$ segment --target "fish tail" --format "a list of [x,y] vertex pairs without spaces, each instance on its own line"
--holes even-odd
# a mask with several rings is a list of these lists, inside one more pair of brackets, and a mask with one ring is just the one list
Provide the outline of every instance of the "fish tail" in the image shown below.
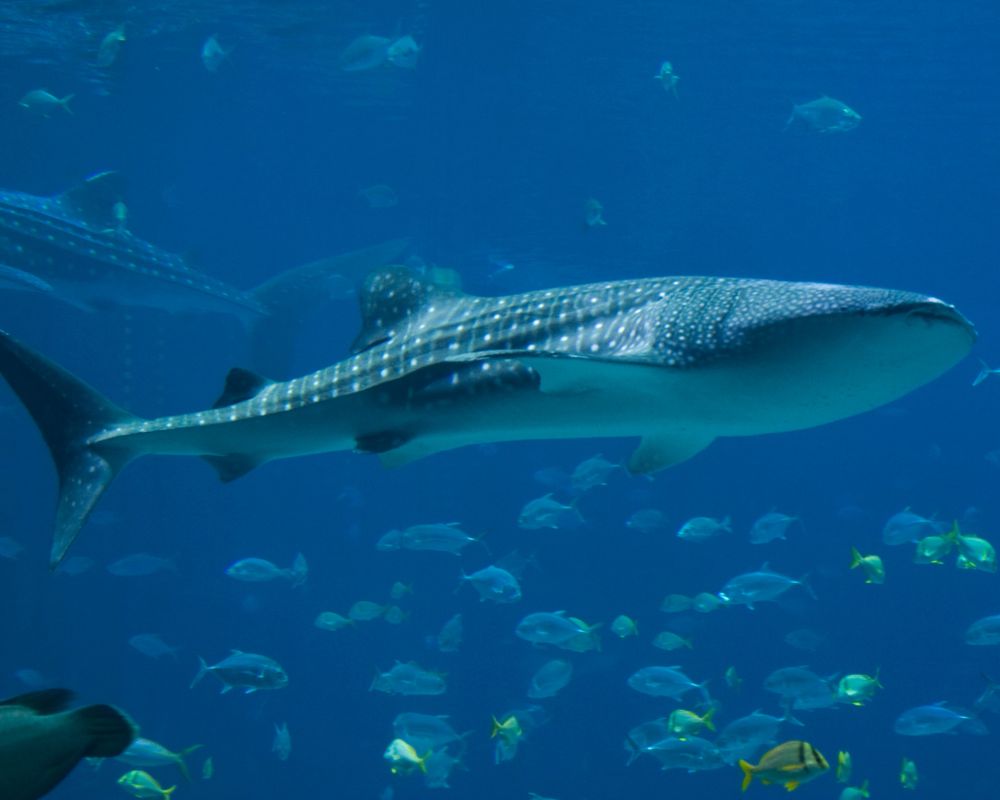
[[712,719],[718,707],[713,705],[701,718],[702,723],[709,731],[715,732],[716,728]]
[[991,368],[984,360],[979,359],[981,367],[978,373],[972,382],[972,386],[975,387],[979,385],[997,370]]
[[74,115],[68,103],[75,97],[75,93],[70,93],[64,97],[59,100],[59,104],[65,111],[71,115]]
[[66,370],[0,330],[0,373],[20,399],[35,422],[49,448],[58,476],[59,487],[54,536],[50,557],[50,567],[55,568],[63,558],[103,493],[118,473],[136,454],[124,448],[107,448],[90,442],[95,435],[113,426],[136,421],[136,417],[113,404],[102,395]]
[[162,790],[162,797],[167,798],[177,789],[176,785],[169,788]]
[[209,671],[209,667],[203,658],[199,656],[198,658],[199,662],[199,669],[197,673],[190,683],[189,688],[193,689]]
[[745,792],[752,781],[753,777],[753,766],[748,762],[740,758],[738,765],[741,769],[743,773],[743,777],[741,786],[741,790]]
[[289,574],[292,582],[293,587],[301,586],[306,583],[308,572],[308,566],[305,557],[300,551],[295,558]]
[[291,374],[290,365],[301,323],[333,300],[342,299],[360,285],[369,272],[398,260],[410,245],[407,239],[397,239],[370,247],[323,259],[286,270],[254,288],[250,293],[266,311],[265,315],[255,317],[250,326],[252,359],[254,367],[270,377],[286,377]]
[[856,548],[852,546],[851,551],[852,560],[849,566],[851,569],[856,568],[862,564],[862,556],[860,552]]
[[189,783],[193,782],[191,776],[184,759],[188,755],[202,747],[202,744],[195,744],[181,751],[177,755],[177,766],[185,779]]

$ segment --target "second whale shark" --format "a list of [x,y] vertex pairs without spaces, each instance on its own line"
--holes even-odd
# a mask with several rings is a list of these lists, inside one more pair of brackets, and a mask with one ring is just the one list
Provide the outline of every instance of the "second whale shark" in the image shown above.
[[955,308],[935,298],[904,291],[840,285],[713,277],[673,277],[617,281],[495,297],[472,296],[442,289],[405,267],[388,267],[369,275],[360,295],[363,325],[349,358],[291,381],[273,382],[244,369],[231,370],[221,397],[210,410],[145,420],[120,408],[62,368],[6,334],[0,334],[0,371],[33,417],[49,447],[58,472],[59,494],[51,562],[59,563],[107,486],[129,461],[144,454],[196,455],[212,463],[223,480],[231,480],[272,459],[342,450],[376,453],[389,465],[400,465],[436,452],[483,442],[580,437],[642,437],[628,465],[636,473],[652,472],[687,459],[721,436],[746,436],[808,428],[861,413],[897,399],[946,371],[968,353],[976,337],[973,327]]

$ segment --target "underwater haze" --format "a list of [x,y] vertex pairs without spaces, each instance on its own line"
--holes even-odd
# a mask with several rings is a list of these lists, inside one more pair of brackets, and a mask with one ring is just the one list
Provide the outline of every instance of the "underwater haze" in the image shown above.
[[[362,328],[358,289],[368,272],[398,263],[445,291],[494,296],[623,279],[698,275],[885,287],[941,298],[971,320],[979,337],[970,356],[926,386],[869,412],[807,430],[719,439],[689,460],[648,476],[626,470],[638,440],[610,437],[474,443],[388,470],[374,453],[397,448],[392,435],[358,441],[358,449],[268,462],[225,484],[200,458],[142,458],[129,465],[100,502],[58,567],[48,567],[58,480],[45,443],[17,394],[0,381],[0,698],[54,686],[72,690],[80,704],[108,703],[126,712],[143,736],[179,753],[185,764],[81,763],[49,796],[66,800],[148,795],[123,776],[140,769],[175,799],[293,797],[597,800],[631,797],[738,798],[745,771],[782,742],[804,739],[830,763],[788,762],[805,798],[996,797],[1000,692],[1000,584],[992,542],[1000,541],[1000,376],[998,237],[1000,5],[982,0],[891,2],[756,0],[471,3],[454,0],[153,2],[7,0],[0,12],[0,328],[67,369],[126,410],[149,418],[211,408],[233,366],[285,380],[346,359]],[[745,741],[725,727],[759,710],[782,720]],[[154,273],[172,270],[185,296],[147,290]],[[249,371],[226,383],[229,400],[261,388]],[[401,713],[448,717],[437,739]],[[97,279],[98,251],[133,266]],[[49,225],[50,237],[20,245],[21,225]],[[784,796],[758,772],[746,792]],[[86,243],[61,244],[67,226],[86,225]],[[284,271],[346,254],[304,274]],[[227,666],[234,649],[255,658]]]

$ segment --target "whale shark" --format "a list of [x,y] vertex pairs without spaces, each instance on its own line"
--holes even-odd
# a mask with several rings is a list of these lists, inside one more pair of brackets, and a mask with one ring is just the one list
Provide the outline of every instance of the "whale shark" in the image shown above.
[[124,179],[118,172],[108,171],[96,174],[68,190],[51,197],[0,189],[0,289],[31,291],[87,311],[101,311],[116,307],[145,307],[173,313],[220,313],[238,318],[252,334],[256,362],[265,368],[283,371],[299,320],[328,300],[350,291],[373,269],[398,260],[409,243],[401,239],[288,269],[253,289],[241,290],[193,268],[188,260],[135,236],[125,227]]
[[901,397],[946,371],[967,354],[977,336],[971,324],[952,306],[936,298],[905,291],[841,285],[716,277],[669,277],[617,281],[491,297],[469,295],[437,286],[407,267],[390,266],[371,273],[360,292],[362,327],[346,359],[289,381],[273,381],[245,369],[232,369],[213,408],[147,420],[121,409],[72,374],[5,333],[0,333],[0,372],[31,414],[50,450],[60,480],[51,563],[61,560],[107,486],[129,461],[145,454],[198,455],[213,465],[224,482],[240,477],[264,462],[293,456],[348,450],[378,455],[387,466],[399,466],[441,451],[484,442],[585,437],[640,437],[627,467],[634,473],[649,473],[689,459],[719,437],[751,436],[808,428],[859,414]]

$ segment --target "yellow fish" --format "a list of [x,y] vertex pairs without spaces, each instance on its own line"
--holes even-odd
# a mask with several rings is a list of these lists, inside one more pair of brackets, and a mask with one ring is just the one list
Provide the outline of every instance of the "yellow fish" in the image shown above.
[[915,790],[918,782],[918,775],[915,763],[910,759],[904,757],[902,761],[900,780],[902,787],[909,790]]
[[169,798],[176,786],[164,789],[153,776],[143,770],[133,770],[122,775],[117,782],[124,789],[137,798]]
[[713,705],[703,716],[692,711],[680,709],[673,710],[668,719],[668,729],[682,740],[687,736],[696,734],[703,726],[713,732],[717,729],[712,721],[716,709]]
[[500,722],[496,717],[492,717],[492,724],[491,739],[499,735],[503,739],[509,741],[516,740],[522,736],[523,731],[518,720],[514,715],[510,715]]
[[885,569],[881,558],[877,555],[871,555],[863,556],[856,548],[852,547],[852,560],[850,566],[851,569],[860,567],[866,579],[865,582],[871,584],[882,584],[885,580]]
[[742,759],[738,762],[743,774],[742,791],[746,790],[755,776],[765,785],[773,783],[783,785],[787,791],[792,791],[801,784],[809,781],[826,772],[829,768],[828,762],[819,751],[809,743],[798,740],[790,740],[779,745],[766,752],[756,766]]
[[422,772],[427,773],[426,760],[429,753],[422,757],[418,755],[415,749],[411,744],[400,738],[395,738],[386,748],[383,757],[392,763],[391,771],[395,774],[405,768],[418,768]]

